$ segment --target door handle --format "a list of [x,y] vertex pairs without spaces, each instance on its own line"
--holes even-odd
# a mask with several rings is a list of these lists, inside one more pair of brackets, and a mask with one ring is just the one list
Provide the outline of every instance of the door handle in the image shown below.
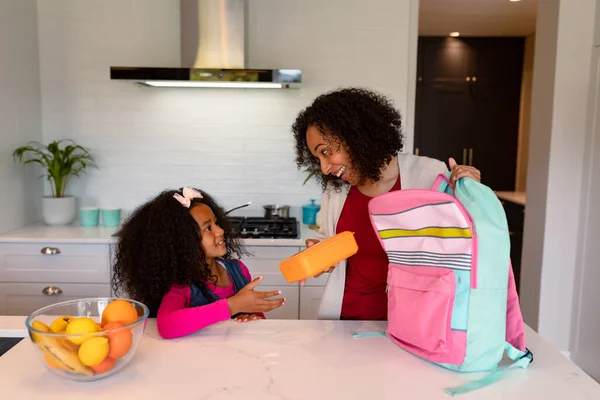
[[465,148],[463,148],[463,152],[462,165],[468,165],[466,164],[467,160],[467,149]]
[[467,165],[472,166],[473,164],[473,148],[469,148],[469,164]]
[[63,292],[61,289],[61,288],[53,286],[47,286],[42,290],[42,294],[49,296],[53,296],[62,294]]
[[55,247],[43,247],[40,252],[45,255],[53,255],[60,254],[61,252],[59,248]]

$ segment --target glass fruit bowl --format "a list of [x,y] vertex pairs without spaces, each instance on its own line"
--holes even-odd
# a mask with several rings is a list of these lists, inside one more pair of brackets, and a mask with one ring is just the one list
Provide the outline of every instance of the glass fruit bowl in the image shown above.
[[144,333],[149,312],[148,307],[139,302],[127,299],[111,298],[86,298],[57,303],[37,310],[27,317],[26,324],[32,343],[41,362],[50,372],[73,381],[85,382],[98,380],[115,374],[124,368],[134,356]]

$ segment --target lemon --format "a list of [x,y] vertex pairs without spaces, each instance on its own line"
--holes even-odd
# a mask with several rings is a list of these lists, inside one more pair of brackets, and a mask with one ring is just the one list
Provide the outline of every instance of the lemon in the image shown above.
[[75,318],[68,316],[63,316],[54,320],[50,327],[50,330],[54,333],[58,333],[66,330],[66,328],[71,321]]
[[95,321],[89,318],[85,317],[80,317],[72,320],[67,326],[65,332],[67,334],[78,334],[83,336],[75,337],[71,337],[67,338],[73,343],[79,345],[92,337],[85,335],[85,334],[98,332],[100,329]]
[[109,350],[109,343],[108,338],[104,337],[94,337],[89,339],[84,342],[79,349],[78,354],[79,359],[84,365],[89,366],[95,366],[101,363],[107,357]]

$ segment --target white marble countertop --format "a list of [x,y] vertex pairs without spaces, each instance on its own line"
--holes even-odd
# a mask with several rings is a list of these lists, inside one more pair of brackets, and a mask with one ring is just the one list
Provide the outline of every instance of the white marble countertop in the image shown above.
[[[117,238],[112,236],[119,228],[97,227],[83,227],[79,225],[57,226],[51,226],[40,224],[35,224],[13,230],[6,233],[0,234],[0,243],[70,243],[93,244],[108,244],[117,242]],[[299,222],[300,238],[292,239],[242,239],[242,243],[248,246],[305,246],[305,240],[314,237],[315,232],[310,229],[305,225]]]
[[[352,331],[383,330],[382,322],[270,320],[239,324],[229,321],[211,327],[187,337],[173,340],[161,340],[157,333],[154,320],[149,320],[146,333],[132,362],[117,375],[92,383],[77,383],[65,380],[48,372],[37,359],[29,339],[25,339],[0,358],[0,384],[3,398],[14,400],[21,399],[67,400],[72,399],[156,399],[175,398],[198,399],[344,399],[445,399],[451,398],[442,390],[478,378],[482,374],[459,374],[428,363],[402,350],[384,337],[352,339]],[[574,364],[527,328],[528,346],[534,353],[534,362],[528,370],[512,369],[504,379],[492,385],[461,396],[465,399],[519,400],[600,399],[600,386]]]
[[496,194],[498,198],[518,204],[524,206],[526,205],[526,192],[516,192],[500,191],[496,191],[495,194]]

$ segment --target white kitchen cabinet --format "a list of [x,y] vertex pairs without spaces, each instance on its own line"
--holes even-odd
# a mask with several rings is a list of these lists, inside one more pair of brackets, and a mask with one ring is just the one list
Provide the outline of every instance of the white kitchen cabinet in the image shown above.
[[273,298],[279,298],[282,296],[286,298],[285,304],[281,307],[265,314],[267,319],[299,319],[299,308],[300,294],[298,286],[268,286],[258,285],[255,290],[260,291],[268,291],[281,290],[282,295]]
[[318,319],[318,311],[319,307],[325,288],[326,287],[312,287],[304,286],[300,288],[300,303],[299,316],[301,320],[311,320]]
[[[115,247],[114,239],[101,230],[83,230],[77,227],[65,227],[31,226],[10,234],[0,236],[0,315],[27,315],[41,307],[61,301],[89,297],[106,297],[110,296],[127,297],[122,293],[112,293],[111,278]],[[298,283],[288,283],[279,270],[279,262],[305,249],[303,245],[264,245],[260,242],[245,246],[252,255],[241,258],[254,278],[262,275],[264,279],[256,290],[264,291],[281,290],[287,301],[283,307],[266,314],[268,319],[316,319],[318,306],[324,287],[329,275],[325,274],[317,279],[308,279],[305,287],[301,289]],[[48,287],[59,288],[63,294],[57,295],[42,294],[43,289]],[[46,291],[51,294],[54,289]]]
[[[0,283],[0,315],[27,315],[40,308],[52,304],[64,301],[90,297],[109,297],[111,293],[111,289],[109,284],[86,284],[58,283],[50,281],[45,283]],[[51,293],[61,292],[59,294],[48,295],[43,293],[45,288],[53,288],[53,291],[47,290],[45,291]]]
[[27,315],[42,307],[63,301],[91,297],[111,297],[109,245],[100,243],[89,243],[21,242],[15,243],[0,243],[0,315]]
[[0,243],[0,282],[45,282],[52,281],[56,282],[87,283],[108,283],[110,279],[110,273],[109,248],[108,244],[43,243]]
[[329,274],[324,274],[320,277],[315,279],[311,278],[306,280],[306,286],[300,287],[298,283],[288,283],[280,272],[279,265],[281,261],[301,251],[303,247],[263,246],[252,246],[247,248],[254,256],[241,259],[247,265],[253,278],[263,275],[263,281],[257,290],[265,291],[270,290],[281,290],[286,298],[286,304],[279,309],[267,314],[267,318],[284,319],[317,319],[319,305]]
[[262,283],[266,285],[277,286],[298,286],[298,283],[290,283],[285,280],[279,268],[280,262],[298,252],[300,248],[296,247],[270,246],[248,246],[247,249],[253,256],[241,258],[241,261],[248,267],[253,279],[262,275],[264,277]]

